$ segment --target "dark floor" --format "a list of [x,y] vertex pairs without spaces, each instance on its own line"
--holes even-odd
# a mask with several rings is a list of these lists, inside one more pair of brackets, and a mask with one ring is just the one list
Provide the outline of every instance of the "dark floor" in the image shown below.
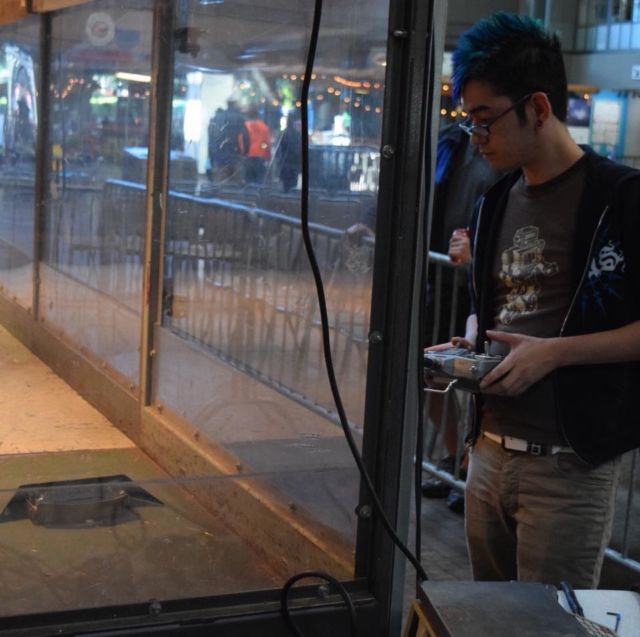
[[430,579],[447,580],[467,580],[471,578],[470,568],[467,557],[463,525],[463,515],[454,513],[448,509],[444,499],[429,499],[423,498],[422,505],[421,561]]
[[[464,517],[449,510],[444,499],[432,499],[422,498],[421,562],[431,580],[467,580],[471,578],[464,536]],[[640,590],[640,574],[616,563],[612,559],[605,558],[599,588],[610,590]],[[619,548],[624,525],[623,512],[627,492],[621,488],[617,501],[617,512],[613,538],[611,544],[612,548]],[[407,569],[407,587],[412,590],[415,586],[415,572],[410,565]],[[640,538],[637,533],[631,535],[631,555],[637,556],[637,549]],[[410,544],[414,546],[415,526],[414,519],[410,533]]]

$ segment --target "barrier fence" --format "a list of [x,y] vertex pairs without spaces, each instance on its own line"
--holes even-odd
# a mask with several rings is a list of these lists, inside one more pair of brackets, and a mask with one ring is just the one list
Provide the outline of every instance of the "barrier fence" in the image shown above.
[[620,163],[640,170],[640,156],[623,156],[615,160]]
[[[325,377],[315,288],[303,246],[299,218],[231,200],[172,192],[169,197],[164,253],[163,326],[248,373],[250,373],[316,411],[333,418],[332,403]],[[310,223],[312,242],[325,280],[334,360],[343,387],[351,421],[358,428],[362,417],[374,241],[370,230],[357,221],[345,229]],[[119,264],[115,271],[125,275],[128,283],[111,278],[102,289],[106,293],[129,299],[127,290],[135,286],[130,279],[140,280],[143,236],[144,187],[113,179],[105,184],[102,237],[104,248],[100,260]],[[320,217],[326,216],[326,210],[313,210]]]

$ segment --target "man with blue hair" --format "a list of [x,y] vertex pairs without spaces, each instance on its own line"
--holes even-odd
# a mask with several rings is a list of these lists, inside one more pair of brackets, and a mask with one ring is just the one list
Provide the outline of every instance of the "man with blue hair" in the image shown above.
[[509,173],[486,192],[477,205],[471,229],[473,252],[472,294],[475,313],[468,319],[466,337],[453,339],[454,344],[505,357],[483,380],[476,404],[466,495],[466,535],[475,580],[527,580],[558,584],[564,580],[578,588],[596,588],[611,531],[615,491],[621,454],[640,445],[640,415],[633,394],[640,386],[640,172],[618,165],[575,143],[566,128],[567,82],[559,40],[528,18],[501,12],[484,19],[462,35],[453,56],[453,91],[470,118],[460,125],[492,168]]

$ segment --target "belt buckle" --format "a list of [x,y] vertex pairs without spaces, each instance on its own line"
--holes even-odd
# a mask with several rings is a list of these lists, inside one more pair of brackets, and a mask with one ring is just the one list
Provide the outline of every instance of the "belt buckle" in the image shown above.
[[546,449],[545,445],[538,443],[529,442],[527,451],[532,455],[538,456],[542,456],[546,454]]
[[530,443],[524,440],[512,437],[513,436],[502,436],[502,446],[505,450],[512,451],[516,451],[520,453],[528,452]]

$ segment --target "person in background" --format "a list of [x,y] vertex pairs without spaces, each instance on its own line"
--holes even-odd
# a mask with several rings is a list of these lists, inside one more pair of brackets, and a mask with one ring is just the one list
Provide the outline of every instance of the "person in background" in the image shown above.
[[452,339],[452,344],[505,357],[481,382],[482,393],[476,396],[466,491],[465,530],[474,579],[537,581],[557,585],[564,580],[577,589],[597,586],[611,527],[621,453],[640,446],[640,416],[633,389],[640,386],[640,171],[617,164],[574,142],[566,127],[567,81],[559,39],[528,18],[500,11],[481,21],[461,36],[453,55],[453,91],[470,118],[460,125],[491,167],[508,172],[480,201],[471,224],[473,308],[465,336]]
[[[488,165],[469,141],[469,137],[454,123],[443,127],[438,138],[435,174],[435,188],[432,218],[430,251],[448,254],[453,263],[468,263],[471,256],[458,253],[462,246],[463,237],[469,224],[477,200],[497,179],[499,174]],[[454,268],[443,268],[442,275],[440,303],[440,327],[437,334],[433,335],[434,321],[433,288],[436,280],[433,274],[429,277],[425,347],[448,340],[464,328],[464,320],[469,312],[468,296],[465,292],[466,276],[454,277]],[[455,400],[450,400],[444,420],[444,440],[446,455],[438,463],[438,469],[454,475],[459,443],[458,434],[458,424],[465,412],[461,408],[464,395],[458,395]],[[464,495],[434,475],[423,480],[422,495],[428,498],[447,498],[447,505],[453,512],[462,513],[464,509]],[[430,418],[435,427],[440,427],[443,417],[445,399],[431,394],[429,405]],[[450,312],[455,298],[457,298],[457,321],[452,335],[450,331]],[[460,477],[464,479],[466,472],[464,459],[458,458],[458,464],[462,463]]]
[[233,100],[228,100],[226,110],[218,108],[208,124],[208,150],[212,171],[213,180],[219,183],[240,185],[244,180],[243,169],[243,157],[247,154],[250,142],[249,135],[243,116],[238,109],[237,103]]
[[271,158],[272,137],[268,125],[259,117],[258,108],[254,106],[249,109],[245,123],[249,137],[249,144],[248,149],[244,163],[245,169],[245,178],[248,183],[262,183],[265,178],[267,166]]
[[301,123],[298,115],[291,111],[287,117],[287,124],[280,138],[276,153],[276,159],[279,169],[279,174],[284,193],[287,193],[297,185],[301,164]]
[[472,262],[471,249],[468,228],[462,228],[454,230],[449,241],[449,245],[447,254],[453,263],[464,265],[468,265]]

